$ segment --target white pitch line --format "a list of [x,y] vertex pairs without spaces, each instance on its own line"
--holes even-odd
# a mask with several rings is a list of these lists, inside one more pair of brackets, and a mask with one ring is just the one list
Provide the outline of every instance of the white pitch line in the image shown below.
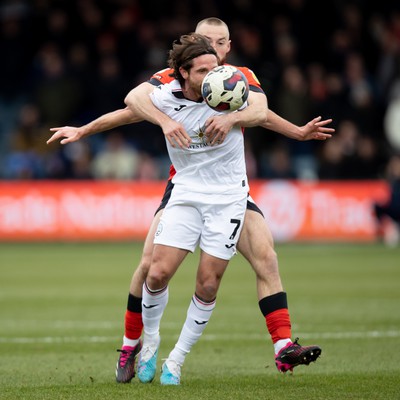
[[[49,336],[45,337],[34,337],[30,338],[26,337],[14,337],[12,338],[0,337],[0,344],[26,344],[45,343],[49,344],[72,343],[100,343],[117,342],[122,338],[114,336]],[[334,339],[338,340],[345,339],[388,338],[393,338],[400,337],[400,331],[394,330],[387,331],[371,331],[349,332],[301,333],[297,335],[303,339]],[[268,335],[254,334],[249,335],[239,334],[223,335],[203,334],[202,340],[212,341],[219,340],[224,340],[228,341],[237,340],[264,340]],[[172,339],[177,339],[178,333],[175,335],[163,335],[163,338]]]

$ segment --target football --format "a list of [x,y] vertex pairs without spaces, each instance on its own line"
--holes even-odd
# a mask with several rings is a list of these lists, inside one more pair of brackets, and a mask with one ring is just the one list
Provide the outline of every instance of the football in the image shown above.
[[217,111],[234,111],[240,108],[247,100],[249,93],[249,85],[247,79],[243,73],[235,67],[226,65],[222,65],[214,68],[204,77],[201,88],[202,96],[209,107]]

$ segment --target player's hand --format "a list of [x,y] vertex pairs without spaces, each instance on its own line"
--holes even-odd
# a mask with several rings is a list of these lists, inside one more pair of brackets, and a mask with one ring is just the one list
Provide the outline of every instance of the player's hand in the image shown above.
[[208,142],[211,146],[222,143],[233,126],[233,124],[229,114],[225,114],[223,115],[219,115],[213,116],[207,119],[206,123],[206,127],[205,134],[208,140]]
[[181,148],[187,148],[191,142],[191,138],[187,133],[182,124],[179,123],[171,119],[161,127],[166,138],[173,148],[178,146]]
[[55,141],[59,140],[62,145],[77,141],[82,137],[82,132],[81,134],[80,128],[67,126],[63,126],[65,127],[58,127],[50,128],[50,132],[56,132],[48,139],[46,143],[49,144]]
[[310,121],[305,125],[300,128],[301,133],[301,137],[299,140],[305,141],[310,140],[325,140],[332,137],[332,133],[336,130],[333,128],[325,127],[332,122],[333,119],[321,120],[321,116],[319,116]]

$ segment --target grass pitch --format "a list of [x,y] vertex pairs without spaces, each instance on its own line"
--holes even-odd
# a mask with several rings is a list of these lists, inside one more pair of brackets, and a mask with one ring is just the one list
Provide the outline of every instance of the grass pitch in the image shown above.
[[[319,344],[323,353],[316,363],[295,368],[294,374],[279,374],[274,365],[273,348],[258,306],[254,274],[241,255],[233,258],[224,277],[213,316],[203,336],[185,360],[180,387],[164,387],[159,384],[159,373],[152,384],[140,384],[136,377],[130,385],[115,384],[114,371],[123,332],[123,322],[130,279],[141,253],[142,243],[54,244],[2,244],[0,248],[0,399],[103,399],[175,399],[266,399],[336,399],[400,399],[400,248],[387,248],[381,245],[325,244],[289,244],[277,246],[282,279],[287,292],[292,322],[293,339],[298,336],[301,344]],[[158,360],[160,365],[177,340],[193,290],[198,254],[189,256],[171,282],[170,300],[161,325],[162,342]]]

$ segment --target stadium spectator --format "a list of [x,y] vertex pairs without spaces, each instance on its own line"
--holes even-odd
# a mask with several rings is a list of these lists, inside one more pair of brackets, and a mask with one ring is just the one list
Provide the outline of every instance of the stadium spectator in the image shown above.
[[385,152],[380,147],[376,139],[361,132],[358,125],[352,120],[345,119],[340,122],[334,138],[327,143],[324,147],[320,149],[320,155],[318,163],[318,176],[320,180],[333,179],[349,180],[366,179],[378,179],[385,161]]
[[136,176],[136,180],[142,181],[157,180],[162,179],[160,171],[160,167],[156,160],[147,153],[145,152],[140,152],[140,158]]
[[[312,113],[312,103],[305,75],[297,65],[287,66],[283,71],[282,83],[276,92],[275,97],[276,107],[280,115],[296,124],[300,124],[302,121],[311,119]],[[317,178],[316,164],[314,151],[315,141],[291,141],[287,140],[285,144],[291,160],[289,162],[292,166],[287,169],[288,175],[294,177],[293,170],[291,173],[290,169],[296,170],[296,177],[300,179],[306,179],[313,180]]]
[[44,121],[53,125],[59,125],[63,121],[73,119],[82,106],[83,93],[79,83],[67,70],[66,62],[58,46],[53,43],[49,42],[42,46],[36,60],[36,78],[34,82],[32,97],[32,101],[38,106]]
[[77,180],[82,180],[95,179],[93,172],[92,159],[93,157],[92,152],[92,148],[88,142],[82,142],[73,143],[70,147],[63,149],[62,159],[65,160],[65,164],[67,169],[66,178],[73,176],[72,177]]
[[129,84],[123,77],[119,60],[114,54],[101,57],[98,64],[97,72],[91,80],[91,84],[90,87],[92,112],[103,114],[108,112],[111,110],[120,108],[123,104],[123,99],[126,93],[126,88]]
[[357,52],[352,52],[347,55],[345,62],[344,74],[346,86],[346,90],[348,94],[349,104],[351,108],[352,120],[358,125],[360,130],[369,133],[369,131],[375,132],[377,126],[376,121],[378,120],[377,116],[377,94],[372,77],[368,74],[363,56]]
[[50,177],[55,178],[61,178],[65,172],[65,166],[62,160],[59,159],[59,154],[53,151],[49,146],[43,145],[46,139],[47,133],[47,129],[43,124],[43,120],[40,111],[36,105],[28,103],[21,108],[19,113],[17,127],[12,131],[10,148],[4,160],[5,166],[4,177],[7,179],[42,179]]
[[0,68],[0,177],[6,178],[14,175],[14,171],[7,171],[8,166],[4,164],[4,158],[8,153],[12,144],[12,135],[15,129],[18,129],[18,117],[21,109],[27,100],[28,74],[32,61],[33,45],[30,36],[29,11],[26,4],[3,4],[0,8],[0,58],[1,56]]
[[103,179],[132,180],[137,176],[139,164],[140,161],[138,151],[125,140],[121,132],[117,131],[111,131],[106,137],[103,148],[94,156],[91,169],[95,179]]
[[288,151],[287,147],[281,143],[276,145],[270,152],[264,155],[264,160],[262,164],[263,171],[262,173],[262,177],[268,179],[295,179],[298,177],[293,166],[292,160]]

